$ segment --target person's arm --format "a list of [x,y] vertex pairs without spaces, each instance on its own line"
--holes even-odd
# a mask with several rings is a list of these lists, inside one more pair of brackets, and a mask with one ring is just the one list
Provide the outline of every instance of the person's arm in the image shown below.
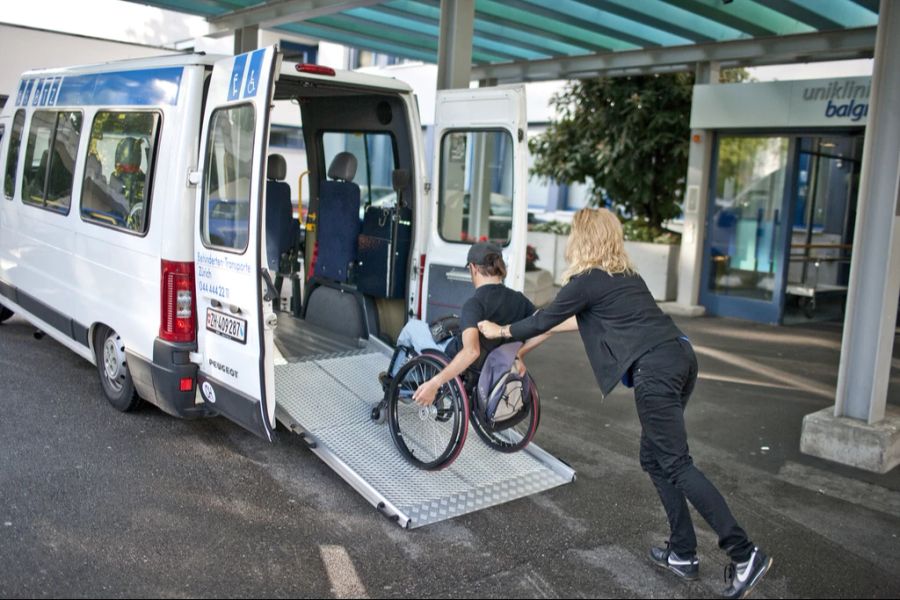
[[510,325],[501,327],[489,322],[484,322],[485,326],[480,328],[482,334],[488,339],[507,338],[517,340],[526,340],[540,335],[563,323],[583,310],[589,305],[590,299],[587,293],[586,281],[580,277],[572,280],[561,289],[556,298],[549,306],[536,312],[531,316]]
[[530,352],[548,339],[554,334],[563,332],[576,331],[578,327],[576,316],[572,316],[550,330],[540,335],[528,339],[518,352],[517,357],[521,360]]
[[480,355],[480,342],[478,328],[470,327],[462,331],[463,347],[452,360],[441,372],[418,387],[413,396],[414,400],[419,404],[425,406],[431,405],[435,400],[438,389],[462,373],[477,360]]

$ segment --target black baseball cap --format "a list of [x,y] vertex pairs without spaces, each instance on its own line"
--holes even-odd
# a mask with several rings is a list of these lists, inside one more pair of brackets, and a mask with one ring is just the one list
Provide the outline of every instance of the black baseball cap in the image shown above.
[[470,247],[467,256],[467,264],[483,266],[487,257],[491,255],[500,255],[502,258],[502,250],[500,246],[492,242],[478,242]]

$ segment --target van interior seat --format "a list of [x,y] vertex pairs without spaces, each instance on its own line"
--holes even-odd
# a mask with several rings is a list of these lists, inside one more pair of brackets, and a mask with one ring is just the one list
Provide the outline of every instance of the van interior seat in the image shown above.
[[282,256],[290,251],[296,245],[299,235],[299,221],[293,218],[290,187],[284,180],[286,176],[286,162],[283,156],[276,154],[268,156],[267,169],[265,216],[266,235],[267,265],[270,271],[278,272]]
[[357,169],[357,158],[347,151],[336,154],[328,170],[328,179],[320,182],[319,187],[318,228],[318,256],[316,261],[314,274],[323,279],[343,283],[350,282],[351,267],[357,262],[358,238],[360,231],[360,187],[353,182]]

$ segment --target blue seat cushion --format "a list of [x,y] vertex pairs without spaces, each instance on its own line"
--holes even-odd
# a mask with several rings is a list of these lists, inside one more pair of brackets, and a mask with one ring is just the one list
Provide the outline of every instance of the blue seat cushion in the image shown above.
[[350,265],[357,261],[357,249],[360,226],[359,212],[360,206],[360,189],[356,184],[336,181],[322,181],[320,185],[320,200],[318,212],[318,255],[315,267],[315,275],[330,280],[343,283],[348,281]]

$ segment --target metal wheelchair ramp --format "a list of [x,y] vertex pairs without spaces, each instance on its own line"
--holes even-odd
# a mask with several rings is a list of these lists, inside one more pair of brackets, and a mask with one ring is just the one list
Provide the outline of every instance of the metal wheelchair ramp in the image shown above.
[[449,468],[435,472],[422,471],[406,463],[391,439],[388,423],[378,425],[369,419],[371,410],[382,399],[382,392],[376,376],[386,369],[389,361],[386,348],[370,348],[275,366],[277,417],[286,427],[302,436],[313,451],[382,513],[403,527],[415,528],[493,506],[559,486],[574,481],[575,471],[533,444],[520,453],[504,454],[490,448],[471,430],[460,456]]

